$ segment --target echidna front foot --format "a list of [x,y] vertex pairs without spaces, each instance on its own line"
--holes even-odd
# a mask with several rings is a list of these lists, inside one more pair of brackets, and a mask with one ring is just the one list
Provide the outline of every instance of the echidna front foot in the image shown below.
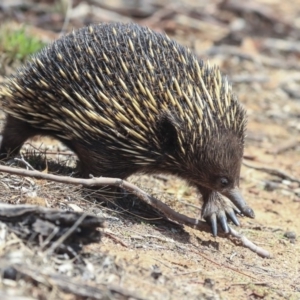
[[220,224],[224,232],[227,233],[229,232],[228,224],[228,220],[231,220],[235,225],[240,226],[239,222],[235,214],[240,214],[241,212],[230,200],[223,197],[218,192],[212,191],[203,194],[203,198],[204,202],[202,209],[202,216],[211,226],[213,235],[216,237],[217,233],[218,222]]

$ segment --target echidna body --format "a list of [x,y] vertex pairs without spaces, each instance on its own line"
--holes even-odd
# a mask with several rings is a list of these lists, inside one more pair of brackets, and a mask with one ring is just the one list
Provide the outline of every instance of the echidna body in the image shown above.
[[[86,177],[90,175],[124,178],[136,172],[153,173],[166,173],[178,175],[197,187],[204,200],[202,212],[203,217],[211,222],[215,235],[218,219],[224,230],[228,231],[226,215],[238,224],[234,211],[252,217],[254,212],[246,205],[238,190],[241,163],[243,152],[246,121],[245,111],[232,93],[230,85],[217,68],[213,68],[199,60],[188,50],[166,36],[133,24],[124,25],[115,23],[90,26],[74,32],[56,41],[36,55],[12,77],[0,92],[3,109],[7,114],[0,154],[17,154],[24,142],[31,137],[39,134],[55,136],[76,153],[81,163],[82,175]],[[230,199],[224,199],[221,194]]]

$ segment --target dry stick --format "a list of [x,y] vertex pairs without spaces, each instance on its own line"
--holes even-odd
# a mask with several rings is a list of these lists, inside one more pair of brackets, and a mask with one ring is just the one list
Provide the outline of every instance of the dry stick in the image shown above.
[[286,70],[286,69],[299,70],[300,70],[300,64],[293,62],[284,61],[276,59],[264,55],[256,54],[255,56],[243,52],[238,48],[234,46],[226,46],[222,45],[220,46],[214,46],[204,53],[206,55],[210,56],[214,56],[220,54],[225,55],[236,56],[244,60],[248,60],[257,63],[273,68],[278,68]]
[[266,151],[267,153],[276,155],[286,151],[294,148],[298,146],[299,143],[300,145],[300,139],[295,139],[293,136],[293,138],[289,140],[284,144],[277,147],[273,149],[268,150]]
[[[125,296],[121,299],[131,299],[144,300],[140,296],[131,291],[130,291],[125,288],[111,284],[97,283],[97,286],[89,284],[85,281],[79,279],[75,280],[65,275],[55,274],[49,272],[49,270],[43,270],[31,268],[27,265],[23,264],[13,264],[13,268],[19,273],[28,277],[32,279],[38,283],[41,283],[47,287],[57,288],[61,290],[70,294],[73,294],[81,299],[113,299],[109,297],[112,293],[116,293]],[[2,296],[1,299],[5,299]],[[9,299],[13,299],[11,296]],[[23,298],[17,298],[20,299],[25,299]],[[106,298],[106,293],[108,295]]]
[[25,163],[25,166],[32,170],[35,170],[24,158],[22,154],[19,155],[21,155],[21,159],[17,158],[14,158],[15,160],[23,163],[24,165]]
[[249,168],[250,168],[267,173],[271,175],[272,175],[276,176],[282,179],[286,179],[295,182],[300,183],[300,180],[295,177],[292,176],[283,171],[277,169],[264,167],[260,167],[247,164],[248,163],[243,162],[243,166],[244,165]]
[[156,25],[162,20],[169,16],[170,15],[175,14],[181,9],[182,12],[183,8],[184,7],[181,7],[177,4],[168,4],[163,7],[155,12],[149,17],[142,21],[141,20],[141,24],[148,27],[152,27]]
[[120,239],[114,235],[110,232],[109,233],[108,229],[104,229],[103,234],[104,232],[104,235],[113,240],[117,243],[118,243],[127,248],[128,248],[128,245]]
[[61,29],[60,36],[63,36],[64,35],[70,20],[70,15],[72,10],[73,2],[72,0],[66,0],[68,1],[63,2],[67,4],[65,15],[64,21],[63,25]]
[[64,234],[55,242],[52,245],[47,251],[48,256],[49,255],[53,255],[52,254],[56,249],[56,248],[64,242],[78,227],[86,217],[88,215],[85,213],[83,213],[77,221],[67,230],[65,234]]
[[269,258],[271,258],[271,256],[269,252],[262,248],[256,245],[251,241],[241,234],[234,229],[230,227],[229,228],[229,233],[233,236],[237,238],[241,241],[243,245],[259,255],[259,256]]
[[233,271],[234,272],[238,273],[244,276],[246,276],[252,279],[256,280],[256,278],[237,269],[228,265],[226,265],[223,263],[219,263],[209,258],[205,255],[198,251],[192,250],[191,250],[192,252],[197,254],[202,257],[206,260],[207,260],[213,264],[217,265],[219,267],[223,267]]
[[[24,143],[40,153],[50,155],[61,155],[72,156],[76,156],[76,154],[74,152],[70,151],[63,151],[65,150],[57,151],[48,151],[47,149],[43,149],[35,147],[34,145],[28,142]],[[26,149],[21,151],[24,153],[26,153]]]
[[[167,218],[184,225],[201,230],[199,229],[210,231],[209,225],[206,222],[186,216],[175,211],[165,204],[154,197],[148,194],[133,184],[118,178],[108,178],[104,177],[87,179],[67,177],[68,176],[59,176],[51,174],[42,173],[38,171],[29,171],[29,170],[13,168],[4,166],[0,166],[0,172],[4,172],[17,175],[33,177],[37,179],[51,180],[51,181],[69,184],[81,185],[86,187],[103,186],[113,186],[120,187],[133,194],[151,206],[163,213]],[[257,246],[246,238],[231,228],[229,227],[230,234],[240,240],[244,246],[248,248],[262,257],[268,258],[272,257],[269,252]]]

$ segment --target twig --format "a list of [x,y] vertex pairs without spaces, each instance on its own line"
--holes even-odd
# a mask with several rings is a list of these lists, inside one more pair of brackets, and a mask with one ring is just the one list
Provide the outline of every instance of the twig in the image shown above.
[[270,154],[279,154],[286,151],[294,148],[300,144],[300,140],[296,139],[293,136],[293,138],[289,140],[284,144],[277,147],[273,149],[267,150],[266,152]]
[[[161,212],[169,219],[184,225],[200,230],[210,232],[210,227],[206,222],[186,216],[175,211],[164,203],[152,196],[148,194],[133,184],[118,178],[106,178],[104,177],[87,179],[67,177],[68,176],[60,176],[44,173],[37,171],[29,171],[29,170],[13,168],[4,166],[0,166],[0,172],[4,172],[17,175],[33,177],[39,179],[50,180],[62,183],[80,185],[87,187],[96,186],[113,186],[120,187],[133,194],[148,204]],[[261,256],[269,258],[270,254],[265,250],[255,245],[233,229],[229,227],[230,234],[240,240],[244,246]]]
[[180,273],[174,274],[174,276],[183,276],[195,273],[203,273],[203,268],[199,268],[201,269],[193,270],[189,271]]
[[158,10],[149,17],[140,22],[142,25],[150,27],[154,27],[155,25],[159,24],[159,22],[169,16],[176,14],[180,8],[182,13],[183,8],[178,5],[177,3],[173,3],[173,4],[165,6]]
[[103,231],[104,235],[118,243],[127,248],[128,248],[128,245],[120,239],[114,235],[110,232],[108,231],[110,230],[106,229]]
[[268,286],[270,286],[269,283],[263,282],[250,282],[252,283],[246,282],[241,282],[239,283],[232,283],[231,286],[242,286],[251,284],[252,285]]
[[27,166],[30,170],[35,170],[24,158],[22,154],[20,154],[21,158],[22,159],[16,158],[13,159],[16,161],[18,161],[24,163],[26,167]]
[[172,270],[174,270],[174,268],[169,266],[165,263],[155,258],[152,259],[158,262],[168,268]]
[[66,240],[78,227],[86,217],[88,215],[85,213],[83,213],[77,221],[68,229],[66,233],[61,236],[57,241],[53,243],[49,249],[47,250],[47,254],[50,255],[54,252],[56,248]]
[[53,274],[48,271],[50,270],[43,270],[31,268],[27,265],[19,264],[13,264],[12,266],[18,273],[26,276],[39,283],[41,283],[48,287],[52,288],[57,287],[58,289],[67,293],[73,294],[81,299],[104,299],[121,298],[119,297],[114,297],[111,295],[117,294],[122,295],[121,299],[134,299],[141,300],[145,299],[138,295],[132,291],[126,289],[116,285],[111,284],[97,283],[97,286],[91,284],[87,284],[87,282],[82,280],[73,280],[68,276]]
[[269,81],[269,77],[265,75],[261,74],[250,74],[252,75],[246,74],[236,74],[238,75],[231,76],[230,81],[233,83],[249,83],[258,82],[263,83]]
[[199,251],[198,249],[196,250],[191,249],[190,251],[197,254],[206,260],[215,265],[219,267],[224,267],[242,275],[253,279],[256,280],[256,278],[237,269],[228,265],[226,265],[223,263],[219,263],[212,259],[208,257]]
[[271,175],[272,175],[276,176],[282,179],[286,179],[295,182],[300,183],[300,180],[295,177],[292,176],[283,171],[276,169],[264,167],[260,167],[247,164],[248,163],[243,162],[243,166],[244,165],[249,168],[250,168],[267,173]]
[[178,199],[179,202],[187,206],[188,206],[198,209],[200,211],[201,211],[201,207],[195,205],[187,202],[180,199]]
[[65,1],[67,7],[66,8],[65,16],[64,21],[64,22],[61,29],[60,36],[63,36],[64,35],[70,20],[71,10],[72,10],[73,2],[72,0],[69,0]]
[[262,43],[262,47],[269,50],[274,51],[275,48],[278,51],[285,52],[300,53],[300,43],[297,41],[280,39],[270,38],[265,38]]
[[40,246],[42,250],[49,244],[52,239],[53,238],[54,238],[59,231],[59,228],[57,227],[56,226],[46,239],[42,242]]
[[[74,152],[70,151],[63,151],[65,150],[57,151],[48,151],[47,148],[43,149],[40,149],[43,147],[38,148],[34,146],[34,145],[29,142],[27,142],[23,145],[29,146],[40,153],[44,154],[45,155],[63,155],[72,156],[76,156],[76,154]],[[26,150],[28,150],[29,151],[30,149],[26,149],[23,153],[25,152],[26,154]]]
[[276,59],[263,55],[258,54],[254,55],[249,54],[242,51],[237,47],[233,46],[222,45],[220,46],[212,46],[209,50],[202,54],[209,56],[215,56],[220,54],[224,55],[228,55],[238,57],[243,60],[247,60],[256,63],[273,68],[277,68],[287,70],[285,69],[292,70],[300,70],[300,64],[299,64],[294,61],[290,62],[288,61],[284,61]]
[[235,230],[233,228],[229,227],[229,233],[233,236],[237,238],[241,241],[244,246],[250,249],[257,254],[262,257],[266,257],[270,258],[271,256],[269,252],[262,248],[256,245],[244,236]]

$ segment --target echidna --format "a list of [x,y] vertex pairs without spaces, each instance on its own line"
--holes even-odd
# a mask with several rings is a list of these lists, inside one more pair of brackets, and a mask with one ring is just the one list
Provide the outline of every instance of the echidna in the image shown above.
[[69,34],[48,46],[35,56],[10,79],[0,93],[3,108],[7,115],[0,152],[2,155],[17,154],[24,141],[35,135],[49,135],[57,138],[76,153],[81,164],[82,175],[88,177],[90,173],[94,176],[116,177],[124,179],[135,172],[175,174],[197,187],[203,198],[202,216],[211,223],[213,234],[217,235],[217,220],[225,231],[228,231],[227,216],[238,226],[236,212],[250,217],[254,216],[253,210],[247,206],[238,189],[241,164],[243,154],[246,119],[245,111],[234,95],[226,78],[221,75],[218,68],[212,67],[200,60],[188,50],[166,36],[139,25],[114,23],[89,26]]

